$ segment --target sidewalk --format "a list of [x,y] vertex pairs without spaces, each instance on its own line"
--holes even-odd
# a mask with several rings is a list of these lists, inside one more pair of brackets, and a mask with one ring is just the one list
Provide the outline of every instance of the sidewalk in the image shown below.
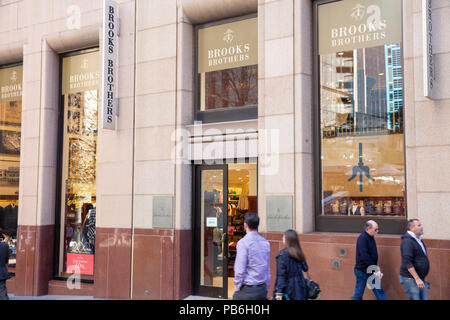
[[[91,296],[86,296],[64,295],[54,295],[32,296],[16,296],[12,294],[8,294],[10,300],[116,300],[114,299],[103,299],[95,298]],[[224,300],[226,299],[222,299],[200,296],[195,296],[191,295],[182,300]]]
[[12,294],[8,294],[10,300],[111,300],[109,299],[98,299],[91,296],[85,296],[65,295],[53,295],[33,296],[16,296]]

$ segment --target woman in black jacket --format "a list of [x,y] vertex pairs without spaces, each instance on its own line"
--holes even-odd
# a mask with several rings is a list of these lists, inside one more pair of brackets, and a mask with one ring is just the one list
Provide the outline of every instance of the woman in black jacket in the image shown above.
[[285,247],[276,257],[277,263],[277,270],[274,291],[274,295],[278,301],[283,299],[282,294],[287,294],[290,300],[307,300],[307,289],[304,272],[309,280],[308,267],[305,257],[300,245],[297,232],[293,230],[288,230],[284,233],[283,240]]

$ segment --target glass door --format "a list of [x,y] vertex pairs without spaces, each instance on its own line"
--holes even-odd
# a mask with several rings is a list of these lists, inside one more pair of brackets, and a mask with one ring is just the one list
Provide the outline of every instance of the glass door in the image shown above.
[[222,298],[226,299],[228,287],[227,280],[228,251],[227,240],[227,201],[228,193],[227,186],[228,182],[227,165],[203,165],[196,167],[196,187],[194,236],[195,256],[194,268],[195,280],[195,290],[199,295]]

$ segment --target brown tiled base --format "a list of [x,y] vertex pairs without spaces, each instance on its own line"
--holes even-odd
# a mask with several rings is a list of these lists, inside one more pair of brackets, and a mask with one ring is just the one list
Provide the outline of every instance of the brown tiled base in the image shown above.
[[134,235],[133,270],[133,286],[132,299],[174,299],[174,239],[174,230],[150,229],[136,229]]
[[141,229],[136,229],[134,233],[133,274],[133,299],[183,299],[191,294],[191,257],[192,251],[191,244],[192,242],[190,230]]
[[97,298],[118,299],[128,299],[130,295],[131,261],[131,229],[125,229],[97,228],[96,233],[96,246],[94,266],[94,270],[95,274],[94,278],[95,288],[94,296]]
[[7,290],[8,294],[14,294],[15,290],[15,277],[11,277],[13,278],[7,280],[6,282]]
[[89,296],[93,296],[94,294],[94,284],[91,284],[81,283],[79,289],[75,288],[73,289],[69,289],[66,281],[61,280],[53,280],[48,282],[48,294],[51,295],[66,295]]
[[25,226],[19,225],[18,232],[17,263],[15,281],[15,294],[19,296],[36,296],[48,294],[48,281],[52,278],[53,264],[54,233],[55,229],[54,225],[44,226]]
[[[321,299],[329,299],[346,300],[350,299],[354,292],[355,278],[353,271],[355,260],[355,250],[358,234],[316,233],[299,235],[301,246],[305,253],[310,270],[311,277],[320,284],[322,290]],[[378,235],[376,239],[379,259],[378,263],[384,275],[382,279],[382,285],[388,299],[407,299],[399,280],[399,272],[401,263],[400,250],[401,236]],[[432,289],[428,293],[428,299],[449,299],[450,295],[449,277],[450,253],[450,240],[425,240],[431,265],[427,279],[431,284]],[[282,243],[282,233],[268,233],[263,234],[269,241],[271,245],[271,263],[272,285],[269,292],[272,292],[275,279],[276,266],[275,258],[279,251],[284,247]],[[364,295],[364,299],[371,300],[375,299],[374,294],[367,289]],[[340,269],[334,269],[332,265],[335,260],[340,262]],[[347,251],[341,257],[342,251]]]

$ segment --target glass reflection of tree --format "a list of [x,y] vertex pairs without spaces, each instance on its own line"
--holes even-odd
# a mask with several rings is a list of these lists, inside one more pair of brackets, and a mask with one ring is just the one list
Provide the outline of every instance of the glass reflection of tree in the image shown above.
[[205,92],[206,98],[206,109],[214,109],[232,107],[239,107],[257,104],[257,65],[249,66],[237,68],[216,71],[206,73],[206,88]]

